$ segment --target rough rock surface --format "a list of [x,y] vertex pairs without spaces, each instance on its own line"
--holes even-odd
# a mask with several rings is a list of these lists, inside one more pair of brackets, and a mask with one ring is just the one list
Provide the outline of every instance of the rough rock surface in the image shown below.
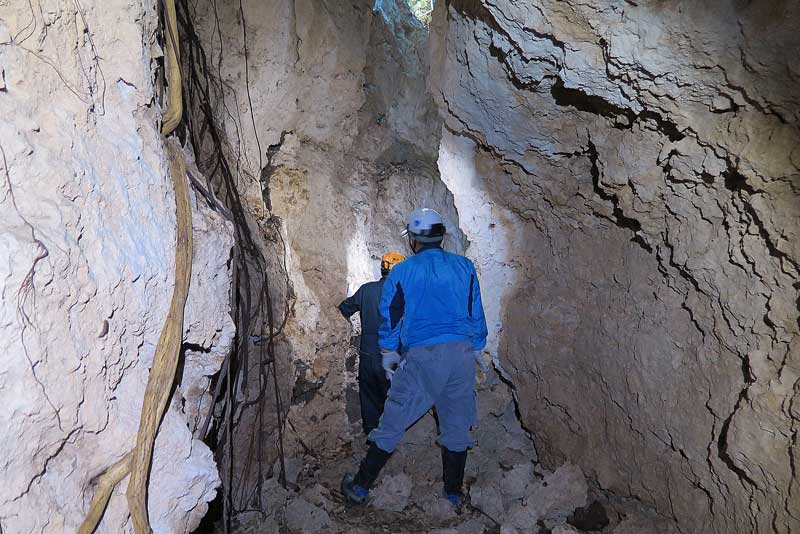
[[584,507],[587,503],[587,483],[579,467],[569,464],[565,464],[552,473],[545,475],[542,482],[528,486],[524,500],[525,505],[535,510],[539,518],[550,520],[562,521],[566,519],[565,512],[569,513],[578,508]]
[[285,519],[287,528],[305,533],[336,532],[330,517],[324,510],[302,498],[298,498],[291,501],[287,506]]
[[407,505],[412,492],[413,482],[411,478],[405,473],[401,473],[393,476],[389,475],[382,478],[381,482],[371,492],[371,505],[378,509],[399,512],[405,509]]
[[[0,250],[0,335],[3,356],[0,360],[0,481],[0,532],[75,532],[94,492],[95,478],[134,446],[146,379],[158,336],[167,312],[174,277],[175,201],[158,124],[162,111],[155,101],[156,2],[109,2],[59,2],[35,7],[27,2],[3,2],[0,19],[0,223],[3,227]],[[197,526],[220,483],[211,451],[191,434],[203,409],[202,393],[230,345],[233,325],[228,313],[230,274],[226,264],[232,245],[231,229],[224,219],[193,197],[194,254],[190,294],[185,313],[185,361],[180,383],[156,439],[148,507],[155,533],[189,532]],[[130,532],[124,482],[113,496],[98,532]]]
[[798,305],[800,250],[800,129],[798,6],[792,2],[576,1],[451,0],[438,3],[432,26],[430,84],[445,123],[439,158],[443,179],[452,189],[471,255],[483,268],[480,276],[494,280],[484,300],[500,300],[490,319],[503,327],[497,340],[500,366],[514,384],[524,425],[534,432],[539,454],[548,467],[569,458],[598,486],[645,503],[686,532],[788,532],[800,529],[800,487],[797,480],[800,368]]
[[[323,456],[334,454],[359,432],[358,405],[355,381],[357,334],[336,310],[336,305],[363,282],[379,278],[379,257],[390,249],[406,251],[405,241],[400,235],[405,215],[420,204],[435,207],[443,214],[451,231],[445,246],[461,253],[465,246],[452,196],[439,177],[436,163],[441,125],[435,105],[426,90],[427,63],[422,54],[428,34],[402,0],[383,1],[377,10],[371,2],[250,1],[235,3],[198,2],[194,10],[193,22],[225,90],[217,96],[218,118],[243,170],[238,192],[256,218],[277,223],[292,307],[281,335],[280,358],[291,366],[284,379],[290,389],[287,449],[289,456],[310,453]],[[251,442],[245,429],[234,441],[246,445]],[[272,466],[275,457],[252,460]],[[233,456],[250,457],[247,450],[237,450]],[[248,463],[249,472],[256,472],[255,463]]]

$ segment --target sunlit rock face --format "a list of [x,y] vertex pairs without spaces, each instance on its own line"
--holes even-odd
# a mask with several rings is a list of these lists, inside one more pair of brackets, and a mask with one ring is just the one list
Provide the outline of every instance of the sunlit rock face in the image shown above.
[[503,300],[491,319],[500,323],[499,362],[515,385],[524,424],[534,432],[541,459],[553,466],[565,458],[578,463],[598,486],[641,501],[674,521],[683,532],[790,532],[800,528],[797,443],[800,354],[798,303],[800,247],[800,70],[798,66],[800,9],[791,2],[586,2],[537,0],[532,2],[451,0],[438,3],[432,27],[430,84],[445,123],[439,161],[444,180],[451,186],[472,257],[490,267],[492,284],[483,290]]
[[[132,3],[112,0],[102,4],[86,2],[33,10],[26,2],[4,3],[0,20],[0,226],[0,294],[0,346],[0,451],[0,531],[7,533],[75,532],[86,514],[99,475],[134,446],[149,368],[174,286],[175,200],[161,135],[154,83],[157,17],[156,1]],[[185,358],[173,398],[164,417],[155,446],[148,505],[151,524],[156,533],[189,532],[198,525],[220,482],[211,451],[192,434],[209,407],[203,394],[231,344],[233,324],[229,314],[231,226],[192,193],[194,249],[190,295],[185,312]],[[130,532],[124,481],[112,498],[97,533]]]

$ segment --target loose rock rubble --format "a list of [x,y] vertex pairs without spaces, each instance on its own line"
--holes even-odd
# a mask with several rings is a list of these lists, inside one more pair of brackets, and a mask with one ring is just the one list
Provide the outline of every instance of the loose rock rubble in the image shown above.
[[388,475],[384,477],[381,482],[372,492],[370,504],[377,509],[381,510],[399,512],[403,511],[408,505],[409,499],[412,493],[413,485],[412,479],[406,473],[402,473],[395,475]]
[[[267,517],[255,516],[240,522],[234,532],[252,534],[278,532],[305,533],[317,532],[396,533],[428,532],[440,534],[529,533],[533,534],[586,532],[630,534],[632,528],[644,529],[636,532],[665,533],[671,532],[633,506],[620,501],[614,501],[590,488],[579,467],[567,463],[551,472],[527,458],[535,458],[533,441],[516,420],[513,428],[506,430],[508,408],[513,414],[513,401],[506,386],[493,373],[480,384],[478,397],[481,416],[475,435],[478,443],[469,456],[466,483],[469,499],[460,516],[442,494],[440,452],[435,444],[436,422],[430,413],[410,429],[400,447],[391,458],[370,495],[369,503],[364,506],[347,505],[338,489],[343,473],[354,471],[366,448],[364,440],[356,440],[333,456],[322,458],[304,456],[299,474],[290,481],[291,490],[285,490],[272,478],[265,487],[263,499],[273,507]],[[605,517],[601,527],[594,530],[574,526],[588,523],[574,518],[588,514],[587,509]],[[499,440],[489,438],[501,431],[518,437],[511,447]],[[297,458],[290,461],[297,466]]]

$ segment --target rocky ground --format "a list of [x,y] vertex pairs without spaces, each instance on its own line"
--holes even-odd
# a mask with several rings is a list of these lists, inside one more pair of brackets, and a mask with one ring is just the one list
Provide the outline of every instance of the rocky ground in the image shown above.
[[441,494],[441,473],[440,452],[435,443],[436,423],[432,414],[426,415],[411,429],[383,472],[366,506],[347,505],[338,489],[344,473],[355,469],[366,448],[364,441],[356,441],[325,457],[309,455],[287,461],[287,490],[275,479],[270,479],[263,489],[262,501],[268,504],[269,516],[258,513],[240,516],[233,530],[241,534],[298,532],[311,533],[415,533],[420,532],[482,534],[601,532],[608,533],[671,532],[668,527],[636,507],[635,503],[609,499],[595,488],[590,487],[580,468],[572,464],[565,464],[550,472],[538,464],[532,438],[520,426],[508,387],[494,374],[479,385],[480,421],[474,432],[478,444],[469,457],[466,474],[469,502],[459,514]]

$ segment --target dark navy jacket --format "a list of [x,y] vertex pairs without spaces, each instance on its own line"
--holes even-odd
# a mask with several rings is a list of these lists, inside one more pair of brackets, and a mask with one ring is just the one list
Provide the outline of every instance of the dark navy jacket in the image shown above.
[[377,356],[380,352],[378,344],[378,335],[380,324],[380,313],[379,306],[382,288],[386,279],[385,277],[377,281],[366,283],[359,288],[354,295],[344,300],[338,307],[344,317],[348,318],[360,311],[361,329],[360,351],[365,354]]

